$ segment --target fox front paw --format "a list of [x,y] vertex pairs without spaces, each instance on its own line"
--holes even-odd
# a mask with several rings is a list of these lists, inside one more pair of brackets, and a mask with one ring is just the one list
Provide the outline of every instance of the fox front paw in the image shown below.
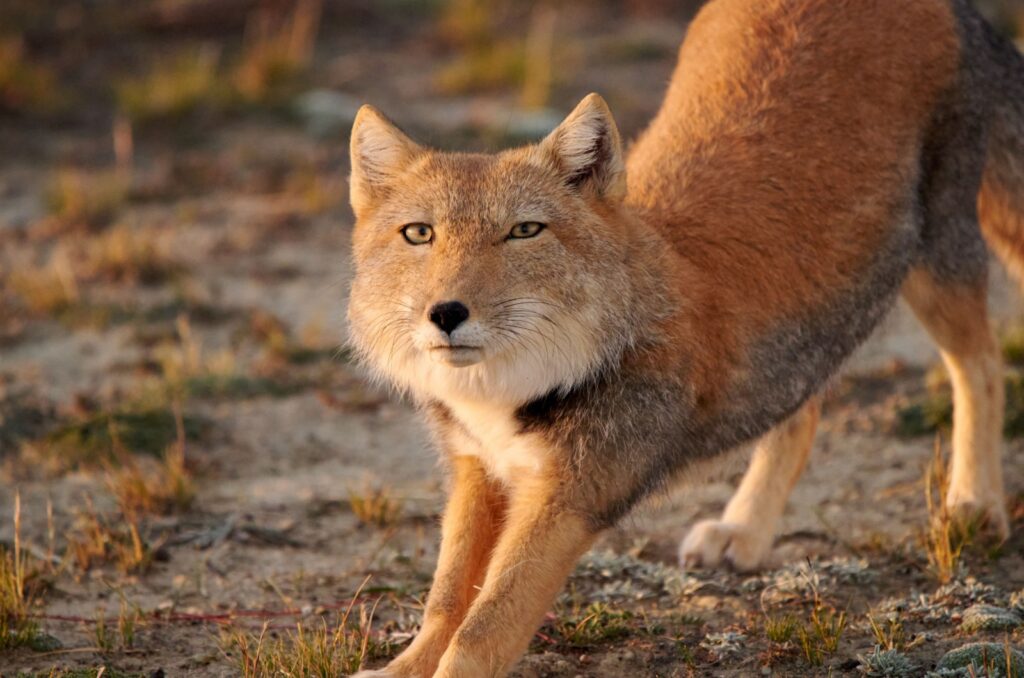
[[761,566],[771,551],[773,536],[770,530],[760,532],[746,525],[715,520],[705,520],[694,525],[681,544],[679,551],[680,566],[684,569],[700,568],[714,568],[725,564],[739,571],[753,571]]
[[350,678],[401,678],[398,673],[394,673],[386,669],[381,669],[379,670],[364,670],[354,674],[352,674]]
[[955,521],[965,529],[969,531],[973,528],[980,528],[982,533],[1001,542],[1007,540],[1010,534],[1010,520],[1006,505],[1001,496],[994,499],[982,499],[972,494],[958,492],[951,490],[946,499],[946,504]]

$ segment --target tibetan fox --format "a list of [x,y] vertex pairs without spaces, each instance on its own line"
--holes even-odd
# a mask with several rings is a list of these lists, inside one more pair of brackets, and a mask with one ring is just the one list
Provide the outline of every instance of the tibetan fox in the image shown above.
[[952,379],[955,407],[949,506],[960,515],[981,516],[997,537],[1009,533],[1001,469],[1002,365],[986,312],[986,279],[989,248],[1020,274],[1024,265],[1024,58],[963,0],[712,0],[691,24],[661,110],[626,155],[606,102],[592,93],[540,143],[491,155],[440,152],[416,144],[373,108],[361,109],[351,134],[354,279],[348,311],[352,344],[373,373],[410,395],[428,420],[452,476],[439,559],[420,634],[389,666],[359,676],[474,678],[503,675],[514,665],[578,559],[599,534],[644,498],[746,442],[758,440],[750,468],[721,518],[696,524],[679,548],[683,565],[757,567],[770,551],[776,522],[808,455],[819,414],[818,393],[902,294],[938,345]]

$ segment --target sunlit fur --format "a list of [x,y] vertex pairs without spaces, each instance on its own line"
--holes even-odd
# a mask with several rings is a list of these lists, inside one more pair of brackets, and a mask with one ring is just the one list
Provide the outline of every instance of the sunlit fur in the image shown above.
[[[462,398],[517,405],[555,389],[570,389],[633,343],[636,305],[630,271],[621,259],[629,252],[627,218],[611,209],[608,202],[569,187],[560,179],[572,163],[593,162],[585,153],[595,142],[573,125],[577,137],[495,155],[444,154],[416,147],[374,112],[367,109],[359,127],[370,139],[365,142],[374,162],[371,185],[352,189],[363,197],[353,244],[357,271],[349,308],[351,343],[380,379],[408,391],[418,399]],[[470,308],[470,318],[455,330],[450,340],[428,320],[428,309],[438,302],[458,300]],[[433,225],[434,239],[430,244],[412,245],[399,233],[404,225],[417,222]],[[514,225],[534,221],[548,226],[533,238],[508,239]],[[438,348],[447,344],[476,346],[454,359]],[[399,165],[389,165],[390,158],[403,158]],[[402,148],[388,153],[388,143]]]
[[[770,552],[776,523],[814,441],[819,393],[902,294],[940,346],[953,379],[954,421],[949,506],[957,516],[981,517],[999,538],[1010,529],[1001,474],[1002,367],[984,304],[988,258],[982,232],[1015,270],[1024,271],[1024,172],[1024,59],[963,0],[711,0],[690,26],[664,104],[624,160],[612,115],[600,97],[591,94],[539,145],[490,156],[439,153],[418,147],[373,109],[362,109],[352,133],[355,281],[349,308],[352,342],[379,377],[413,394],[451,471],[452,489],[434,581],[417,638],[384,669],[358,678],[475,678],[505,675],[521,655],[582,552],[637,503],[748,442],[760,439],[749,473],[720,518],[701,522],[681,546],[683,563],[756,569]],[[450,339],[459,351],[435,351],[446,338],[427,319],[433,303],[458,300],[470,308],[470,319]],[[411,221],[433,225],[434,241],[413,247],[399,233]],[[535,239],[505,240],[511,228],[527,220],[549,224]]]

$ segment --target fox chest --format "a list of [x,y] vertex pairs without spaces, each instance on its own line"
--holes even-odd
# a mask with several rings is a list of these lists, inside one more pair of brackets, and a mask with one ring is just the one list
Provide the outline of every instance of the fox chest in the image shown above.
[[550,456],[550,448],[541,437],[535,434],[522,432],[513,407],[485,403],[457,401],[446,403],[458,425],[450,432],[455,443],[452,453],[459,455],[470,455],[478,457],[491,475],[508,484],[519,474],[540,472]]

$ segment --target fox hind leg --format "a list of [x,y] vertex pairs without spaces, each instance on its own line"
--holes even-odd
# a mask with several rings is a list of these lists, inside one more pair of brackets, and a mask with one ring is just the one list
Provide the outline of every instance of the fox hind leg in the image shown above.
[[989,324],[984,277],[975,284],[941,282],[930,270],[919,268],[911,272],[904,284],[902,293],[917,316],[937,343],[952,383],[954,407],[953,414],[953,446],[946,503],[961,520],[983,519],[988,529],[1004,540],[1010,532],[1002,476],[1002,434],[1004,411],[1003,369],[1000,349]]
[[791,491],[803,470],[811,448],[819,417],[820,405],[815,397],[789,418],[770,431],[758,442],[748,470],[720,519],[700,521],[693,527],[680,546],[679,556],[682,567],[715,567],[725,562],[738,570],[749,571],[760,567],[771,551],[777,523],[782,514]]

